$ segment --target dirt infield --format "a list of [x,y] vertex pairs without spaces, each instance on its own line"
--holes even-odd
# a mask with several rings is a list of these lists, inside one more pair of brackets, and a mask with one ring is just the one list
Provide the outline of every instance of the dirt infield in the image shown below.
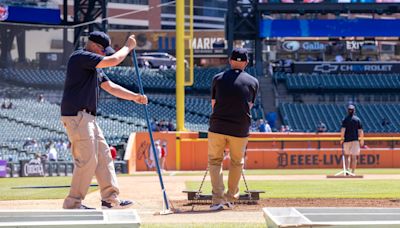
[[[258,204],[251,205],[247,204],[236,204],[234,210],[237,211],[259,211],[265,207],[379,207],[396,208],[400,207],[400,199],[328,199],[313,199],[301,198],[289,199],[285,198],[283,199],[261,199]],[[196,211],[209,211],[209,204],[191,204],[184,200],[182,201],[172,201],[174,206],[179,209],[183,212],[188,212],[193,210]]]
[[[203,176],[175,176],[172,172],[163,177],[168,196],[171,201],[173,207],[178,210],[178,213],[166,216],[157,215],[163,208],[163,200],[159,182],[157,176],[138,176],[118,177],[121,191],[120,198],[135,200],[136,204],[132,207],[137,210],[143,223],[211,223],[223,223],[227,222],[234,223],[241,223],[245,222],[258,223],[265,223],[261,210],[264,207],[372,207],[400,207],[400,200],[376,199],[264,199],[260,201],[258,205],[238,205],[232,210],[226,210],[218,212],[209,212],[209,205],[195,205],[192,211],[192,207],[186,200],[186,194],[181,193],[185,188],[185,181],[201,181]],[[60,209],[62,205],[62,200],[25,200],[23,201],[0,201],[0,210],[17,209]],[[245,179],[254,180],[313,180],[326,179],[325,175],[312,175],[256,176],[250,175]],[[100,208],[100,195],[97,190],[87,196],[84,202],[86,205]],[[400,175],[364,175],[364,179],[385,179],[400,180]]]

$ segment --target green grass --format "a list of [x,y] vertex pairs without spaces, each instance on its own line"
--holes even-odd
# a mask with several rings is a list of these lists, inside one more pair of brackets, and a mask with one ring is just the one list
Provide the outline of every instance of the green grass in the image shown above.
[[[342,169],[338,168],[339,169],[255,169],[257,170],[246,169],[245,172],[246,175],[330,175],[338,173]],[[400,174],[400,168],[372,169],[360,169],[355,170],[357,174]],[[184,171],[168,171],[162,175],[168,176],[172,174],[176,176],[199,176],[204,175],[205,171],[188,171],[190,172]],[[151,172],[137,172],[131,175],[133,176],[148,176],[157,175],[156,171]],[[224,171],[224,174],[227,175],[228,171]],[[125,176],[127,175],[122,175]]]
[[[247,181],[250,190],[264,190],[266,194],[260,194],[261,198],[372,198],[377,199],[400,198],[400,181],[396,180],[358,180],[352,179],[350,180],[296,180],[274,181]],[[194,190],[198,190],[201,182],[186,182],[187,189]],[[211,193],[211,182],[204,182],[202,193]],[[244,192],[245,186],[242,180],[240,183],[240,190]]]
[[[69,191],[69,188],[58,188],[36,189],[13,189],[13,187],[38,186],[53,186],[70,185],[71,177],[22,177],[20,178],[0,178],[0,200],[27,200],[50,199],[60,199],[65,198]],[[96,187],[90,187],[89,192],[93,191],[97,189]]]
[[182,223],[184,224],[141,224],[141,228],[264,228],[266,227],[265,223],[219,223],[211,224],[213,223],[205,224],[188,224]]

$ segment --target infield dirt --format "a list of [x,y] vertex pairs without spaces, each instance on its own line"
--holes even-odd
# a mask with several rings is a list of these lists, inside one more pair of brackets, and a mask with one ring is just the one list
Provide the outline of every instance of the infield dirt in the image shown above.
[[[143,223],[237,223],[265,223],[262,213],[261,208],[266,207],[375,207],[400,207],[400,200],[378,199],[274,199],[263,199],[256,205],[247,205],[237,204],[234,209],[215,212],[209,211],[209,205],[205,204],[192,206],[186,200],[186,194],[181,193],[185,188],[185,181],[201,181],[203,176],[175,176],[169,173],[163,177],[168,196],[171,202],[171,208],[178,209],[176,214],[162,216],[157,214],[163,209],[163,198],[159,182],[157,176],[136,176],[118,177],[121,191],[120,198],[127,199],[131,199],[135,201],[133,208],[137,210]],[[17,209],[61,209],[63,200],[58,200],[32,200],[10,201],[0,201],[0,210]],[[283,175],[255,176],[251,175],[245,179],[252,180],[320,180],[327,178],[323,175]],[[98,190],[87,195],[83,204],[100,209],[100,196]],[[400,180],[400,175],[364,175],[364,179],[383,179]]]

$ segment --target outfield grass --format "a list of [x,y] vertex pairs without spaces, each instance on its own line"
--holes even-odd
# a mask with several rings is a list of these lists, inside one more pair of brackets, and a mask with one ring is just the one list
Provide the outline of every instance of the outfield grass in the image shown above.
[[141,224],[141,228],[264,228],[266,227],[265,223],[215,223],[191,224],[187,224],[183,223],[179,224],[178,223],[176,224]]
[[[70,185],[71,177],[45,177],[41,178],[35,177],[22,177],[20,178],[0,178],[0,200],[27,200],[50,199],[63,199],[68,194],[69,188],[57,188],[35,189],[13,189],[13,187],[38,186],[59,186]],[[89,192],[93,191],[97,189],[96,187],[90,187]]]
[[[246,169],[245,172],[246,175],[332,175],[337,173],[341,171],[339,167],[338,169],[254,169],[256,170],[250,169]],[[356,173],[361,175],[366,174],[400,174],[400,168],[372,169],[360,169],[362,168],[356,170]],[[167,175],[182,176],[197,176],[204,175],[205,171],[167,171],[162,175],[169,176]],[[148,176],[157,175],[157,171],[152,171],[150,172],[137,172],[130,175],[135,176]],[[229,171],[224,171],[224,174],[227,175]]]
[[[349,179],[347,180],[296,180],[274,181],[247,181],[250,190],[263,190],[267,193],[259,195],[262,198],[368,198],[385,199],[400,198],[400,181],[396,180],[371,180]],[[186,182],[187,189],[194,190],[198,190],[201,182]],[[211,183],[208,181],[203,184],[202,193],[211,193]],[[242,180],[240,186],[241,191],[245,191],[245,186]]]

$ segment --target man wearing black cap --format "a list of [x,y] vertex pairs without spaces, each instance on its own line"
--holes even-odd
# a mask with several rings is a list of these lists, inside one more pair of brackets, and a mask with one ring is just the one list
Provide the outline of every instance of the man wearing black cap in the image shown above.
[[116,66],[121,63],[136,45],[135,35],[131,35],[126,42],[125,46],[116,52],[111,47],[110,39],[107,34],[100,32],[92,32],[84,49],[77,50],[72,53],[68,62],[63,96],[61,104],[61,119],[67,132],[71,144],[72,155],[74,159],[74,169],[70,191],[63,204],[63,209],[93,209],[82,205],[82,201],[85,197],[93,177],[95,175],[100,188],[102,208],[125,208],[132,205],[132,201],[126,200],[122,200],[118,199],[119,189],[109,147],[100,128],[96,122],[96,114],[100,88],[117,97],[127,100],[133,101],[139,104],[147,104],[147,96],[134,93],[110,81],[101,68]]
[[355,114],[355,105],[349,105],[347,109],[347,116],[342,120],[341,131],[340,136],[341,134],[341,139],[340,143],[343,147],[345,158],[345,164],[346,170],[352,169],[352,173],[354,174],[356,168],[357,162],[357,157],[360,153],[360,146],[362,147],[364,144],[364,135],[361,121]]
[[[225,204],[228,208],[233,208],[233,202],[237,200],[239,196],[239,189],[238,187],[244,162],[244,155],[246,146],[248,141],[249,129],[251,122],[250,110],[254,104],[258,91],[259,85],[258,80],[244,71],[248,63],[247,49],[233,49],[229,62],[232,68],[213,77],[211,95],[212,112],[209,123],[208,142],[208,161],[212,186],[212,201],[211,210],[222,210]],[[227,146],[229,147],[230,157],[230,161],[228,183],[228,190],[225,194],[225,187],[223,182],[222,163],[224,155],[224,151]]]

